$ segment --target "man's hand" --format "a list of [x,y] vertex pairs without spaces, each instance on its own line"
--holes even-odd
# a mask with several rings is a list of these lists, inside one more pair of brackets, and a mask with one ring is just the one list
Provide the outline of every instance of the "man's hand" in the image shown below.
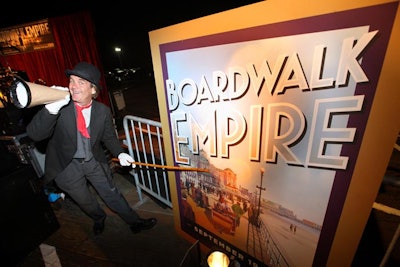
[[134,168],[137,166],[133,163],[134,161],[134,160],[129,154],[125,153],[120,153],[118,156],[119,162],[121,166],[128,166],[132,165],[132,168]]
[[54,115],[58,114],[59,110],[64,106],[68,104],[70,100],[70,94],[68,94],[64,99],[56,101],[52,103],[46,104],[45,107],[49,112],[49,113]]

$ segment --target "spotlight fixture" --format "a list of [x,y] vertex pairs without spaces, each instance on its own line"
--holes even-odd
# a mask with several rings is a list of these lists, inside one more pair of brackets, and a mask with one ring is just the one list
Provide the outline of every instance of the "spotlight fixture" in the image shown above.
[[228,267],[230,262],[229,257],[224,253],[220,251],[213,251],[212,254],[211,252],[207,258],[207,263],[209,267]]

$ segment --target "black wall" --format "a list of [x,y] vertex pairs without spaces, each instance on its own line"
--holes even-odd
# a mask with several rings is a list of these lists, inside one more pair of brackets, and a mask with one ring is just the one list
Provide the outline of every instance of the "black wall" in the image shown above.
[[55,215],[46,196],[34,169],[31,165],[19,165],[12,171],[0,177],[0,257],[2,264],[7,263],[5,266],[15,266],[46,239],[60,227]]

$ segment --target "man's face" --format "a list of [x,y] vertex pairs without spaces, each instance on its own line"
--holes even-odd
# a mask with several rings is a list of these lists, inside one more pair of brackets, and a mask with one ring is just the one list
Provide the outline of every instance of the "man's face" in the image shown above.
[[69,90],[73,101],[78,103],[79,105],[84,106],[89,104],[90,103],[92,99],[92,95],[95,94],[95,89],[90,82],[78,76],[72,75],[70,75],[69,80]]

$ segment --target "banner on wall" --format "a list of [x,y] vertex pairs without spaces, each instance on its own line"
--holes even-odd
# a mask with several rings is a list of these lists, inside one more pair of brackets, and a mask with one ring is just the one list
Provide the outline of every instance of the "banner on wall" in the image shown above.
[[390,3],[228,32],[169,43],[161,44],[160,49],[174,161],[176,165],[197,167],[210,172],[178,172],[176,178],[182,230],[208,246],[221,248],[246,266],[325,266],[352,176],[370,112],[397,9],[399,3]]
[[3,29],[0,29],[0,50],[3,55],[9,55],[28,52],[38,51],[40,50],[54,48],[55,44],[48,20],[42,20],[30,23],[7,28]]

